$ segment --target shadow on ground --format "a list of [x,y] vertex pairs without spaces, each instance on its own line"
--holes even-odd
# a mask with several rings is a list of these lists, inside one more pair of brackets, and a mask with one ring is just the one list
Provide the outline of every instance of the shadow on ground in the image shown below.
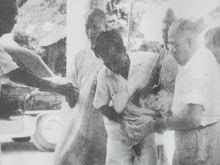
[[2,141],[1,146],[2,153],[21,152],[36,152],[34,151],[38,152],[40,151],[39,149],[35,147],[35,145],[31,142],[3,142]]

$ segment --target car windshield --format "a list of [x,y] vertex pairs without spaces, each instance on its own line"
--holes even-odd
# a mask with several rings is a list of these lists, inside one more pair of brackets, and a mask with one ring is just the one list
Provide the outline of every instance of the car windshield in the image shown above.
[[33,52],[25,48],[17,46],[4,46],[4,50],[9,54],[10,54],[13,59],[17,64],[20,68],[22,68],[31,72],[35,75],[41,78],[52,77],[54,76],[54,74],[50,69],[43,61],[40,56]]

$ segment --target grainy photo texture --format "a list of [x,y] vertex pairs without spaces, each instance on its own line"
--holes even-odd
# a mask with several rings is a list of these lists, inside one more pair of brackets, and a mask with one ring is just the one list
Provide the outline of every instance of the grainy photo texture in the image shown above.
[[7,165],[123,165],[220,165],[220,28],[220,0],[85,0],[0,0],[0,165]]

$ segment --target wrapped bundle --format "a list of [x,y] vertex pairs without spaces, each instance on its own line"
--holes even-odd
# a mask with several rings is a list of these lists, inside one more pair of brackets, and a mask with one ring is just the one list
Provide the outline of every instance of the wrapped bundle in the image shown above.
[[175,59],[174,58],[171,54],[167,54],[165,58],[164,58],[162,62],[162,66],[160,72],[159,78],[160,80],[160,84],[159,84],[161,89],[168,92],[174,93],[174,89],[176,76],[178,71],[178,65]]
[[157,114],[151,111],[152,110],[137,108],[139,107],[130,106],[128,105],[125,113],[123,119],[123,125],[125,130],[125,134],[132,140],[133,144],[137,144],[149,134],[153,132],[153,127],[155,123],[154,116]]
[[173,93],[165,91],[166,90],[162,90],[160,91],[155,95],[156,94],[151,94],[146,97],[147,98],[141,99],[141,105],[143,108],[147,108],[157,110],[157,111],[166,115],[166,114],[170,114],[171,107],[172,105],[173,97]]
[[161,68],[159,76],[160,84],[159,82],[160,90],[157,94],[151,94],[145,96],[147,97],[142,97],[140,101],[141,102],[141,106],[145,108],[155,109],[156,110],[161,111],[166,114],[166,112],[170,111],[171,109],[173,97],[175,82],[176,77],[178,70],[177,62],[175,60],[171,54],[167,54],[166,56],[167,57],[163,59]]
[[163,56],[159,56],[154,64],[155,65],[152,65],[153,59],[151,63],[148,60],[149,64],[149,65],[145,67],[149,67],[150,74],[149,75],[149,71],[146,76],[142,75],[142,80],[144,79],[145,83],[139,83],[145,85],[140,87],[142,88],[136,88],[136,91],[133,91],[133,95],[131,100],[130,98],[130,102],[127,103],[126,110],[124,113],[124,117],[123,124],[125,131],[126,135],[135,143],[137,143],[141,140],[148,134],[152,132],[154,123],[155,123],[154,119],[154,115],[155,116],[159,115],[159,113],[154,111],[155,110],[145,109],[141,108],[140,103],[140,98],[143,94],[150,93],[151,93],[153,87],[157,84],[158,84],[158,75],[161,65],[161,61],[163,58]]
[[[120,92],[120,97],[124,99],[120,99],[119,103],[116,99],[115,101],[116,97],[111,97],[114,108],[119,112],[123,112],[125,111],[126,107],[130,100],[136,105],[139,105],[139,100],[142,94],[148,92],[154,85],[156,81],[157,84],[157,80],[153,78],[157,77],[159,76],[155,76],[158,72],[160,64],[161,59],[162,57],[157,54],[149,52],[140,52],[136,53],[133,53],[129,56],[131,60],[135,65],[134,69],[132,69],[133,75],[135,74],[135,77],[139,77],[137,78],[133,78],[129,79],[128,84],[129,88],[123,92]],[[142,66],[140,67],[136,64],[141,64]],[[144,61],[145,63],[141,62]]]
[[[165,59],[162,60],[162,62],[159,74],[156,72],[152,72],[151,79],[145,89],[141,92],[142,96],[140,100],[139,104],[141,108],[135,107],[128,104],[126,113],[124,117],[124,125],[125,131],[128,137],[134,141],[138,142],[144,138],[149,134],[157,131],[155,128],[156,121],[154,119],[155,116],[163,115],[167,116],[170,115],[173,97],[173,93],[176,75],[177,75],[177,64],[171,55],[168,54]],[[154,76],[159,76],[161,90],[157,94],[153,94],[150,87],[152,87],[155,82],[156,77]],[[157,67],[155,66],[154,70]]]

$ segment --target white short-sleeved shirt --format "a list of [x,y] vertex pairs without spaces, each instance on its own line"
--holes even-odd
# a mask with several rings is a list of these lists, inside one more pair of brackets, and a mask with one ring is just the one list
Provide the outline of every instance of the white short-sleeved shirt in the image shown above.
[[4,75],[18,68],[17,64],[16,64],[8,53],[4,51],[3,47],[2,47],[0,43],[0,90],[1,92],[1,88],[2,84],[10,82],[8,81],[10,80],[6,77]]
[[138,53],[133,53],[129,55],[131,63],[130,64],[129,72],[127,80],[120,75],[114,73],[106,67],[104,66],[102,70],[100,71],[98,76],[97,83],[96,91],[94,101],[93,103],[94,107],[98,109],[105,105],[107,105],[112,101],[115,110],[119,113],[123,112],[129,100],[134,93],[138,89],[145,87],[148,84],[152,70],[155,65],[159,55],[152,53],[140,52]]
[[17,69],[18,67],[17,65],[13,60],[9,54],[5,52],[2,46],[0,44],[0,76],[1,76],[10,72],[13,70]]
[[179,71],[176,79],[174,96],[172,108],[172,112],[174,116],[181,116],[183,112],[182,109],[188,104],[195,104],[202,105],[205,110],[203,114],[203,117],[201,125],[203,126],[214,123],[220,119],[220,73],[217,62],[213,54],[209,50],[205,48],[201,48],[195,53],[187,63],[187,64],[182,67],[179,67]]

